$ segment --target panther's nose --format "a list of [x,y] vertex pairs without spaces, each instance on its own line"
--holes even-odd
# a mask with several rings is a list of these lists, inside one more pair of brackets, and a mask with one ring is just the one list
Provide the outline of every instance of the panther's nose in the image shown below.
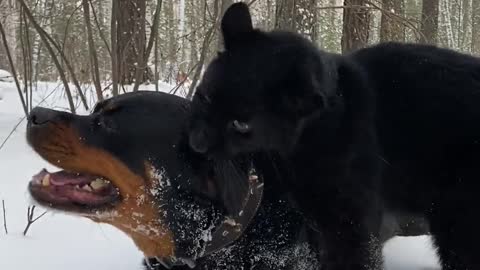
[[195,130],[191,132],[190,131],[189,140],[189,144],[190,146],[195,152],[203,154],[207,152],[208,149],[207,138],[205,131],[201,130]]
[[30,113],[28,117],[28,124],[32,126],[37,125],[41,125],[51,121],[57,116],[57,113],[53,110],[41,107],[35,107]]

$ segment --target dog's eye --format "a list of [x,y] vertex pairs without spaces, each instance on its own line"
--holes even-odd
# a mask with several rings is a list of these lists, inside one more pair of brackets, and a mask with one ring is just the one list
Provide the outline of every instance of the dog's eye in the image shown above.
[[231,123],[232,126],[234,130],[242,134],[245,134],[251,131],[251,126],[246,122],[242,122],[237,120],[233,120]]
[[107,119],[104,117],[100,115],[99,115],[94,118],[93,123],[95,127],[96,128],[100,128],[104,129],[108,131],[113,131],[115,130],[115,126],[112,121]]

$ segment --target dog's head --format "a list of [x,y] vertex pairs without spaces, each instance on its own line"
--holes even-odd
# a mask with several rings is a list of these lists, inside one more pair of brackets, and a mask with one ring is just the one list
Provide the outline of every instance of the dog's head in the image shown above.
[[[48,162],[62,169],[58,172],[48,172],[44,170],[34,176],[28,187],[34,199],[45,206],[85,216],[97,222],[108,223],[128,234],[147,257],[158,257],[168,266],[183,263],[193,264],[193,260],[228,244],[241,234],[254,214],[261,198],[261,184],[249,165],[236,160],[214,163],[191,151],[184,139],[183,132],[189,106],[189,101],[172,95],[150,92],[138,92],[120,96],[98,103],[90,115],[83,116],[37,107],[30,113],[27,131],[27,140],[34,150]],[[222,196],[232,196],[234,201],[239,203],[234,214],[227,217]],[[225,188],[218,185],[231,182],[244,184],[232,190],[231,194],[220,194]]]
[[305,117],[325,108],[328,97],[335,81],[335,74],[331,74],[330,66],[334,63],[332,56],[319,52],[312,43],[296,34],[283,32],[263,32],[253,28],[248,7],[242,3],[236,3],[227,10],[222,20],[222,30],[225,48],[209,65],[193,99],[190,133],[190,145],[198,152],[230,157],[234,155],[259,151],[277,151],[282,152],[290,150],[297,139],[299,126]]

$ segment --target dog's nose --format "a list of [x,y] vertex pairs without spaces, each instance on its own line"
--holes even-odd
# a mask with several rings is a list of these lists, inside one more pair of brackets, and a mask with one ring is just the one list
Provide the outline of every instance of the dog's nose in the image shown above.
[[28,117],[28,124],[33,125],[41,125],[53,120],[56,114],[54,110],[49,109],[41,107],[35,107],[30,113]]
[[207,138],[205,132],[200,130],[195,130],[190,133],[189,138],[189,144],[190,146],[195,152],[203,154],[207,152],[208,148],[207,142]]

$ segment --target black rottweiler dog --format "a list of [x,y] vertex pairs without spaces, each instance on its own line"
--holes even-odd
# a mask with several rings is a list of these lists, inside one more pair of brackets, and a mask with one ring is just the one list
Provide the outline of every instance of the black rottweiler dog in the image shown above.
[[324,236],[326,253],[324,270],[376,269],[381,267],[382,262],[377,241],[382,212],[386,209],[423,216],[427,219],[444,269],[461,270],[480,269],[480,261],[477,257],[480,221],[478,213],[480,180],[480,59],[433,46],[391,43],[378,45],[343,56],[320,51],[309,41],[293,33],[279,32],[263,32],[253,28],[247,5],[238,2],[228,9],[222,21],[222,30],[226,49],[209,65],[193,100],[189,141],[192,148],[217,160],[261,153],[274,153],[281,157],[275,162],[291,175],[285,179],[296,203],[315,223]]
[[[311,230],[305,227],[303,217],[289,205],[283,187],[269,186],[259,207],[260,198],[255,198],[255,190],[249,189],[250,198],[242,209],[244,213],[226,218],[225,210],[217,204],[220,189],[216,183],[236,181],[235,177],[261,191],[260,181],[267,178],[282,178],[276,171],[267,171],[258,176],[247,170],[240,160],[229,163],[212,163],[190,150],[184,136],[183,127],[188,115],[189,101],[172,95],[152,92],[137,92],[119,96],[99,103],[90,115],[83,116],[42,108],[35,108],[29,116],[27,138],[34,150],[47,161],[63,170],[51,173],[43,170],[30,181],[29,189],[34,199],[48,207],[77,214],[97,222],[108,223],[128,234],[138,247],[149,259],[145,261],[148,269],[162,269],[174,267],[174,269],[269,269],[315,269],[318,262],[304,240]],[[251,224],[245,229],[254,214]]]

